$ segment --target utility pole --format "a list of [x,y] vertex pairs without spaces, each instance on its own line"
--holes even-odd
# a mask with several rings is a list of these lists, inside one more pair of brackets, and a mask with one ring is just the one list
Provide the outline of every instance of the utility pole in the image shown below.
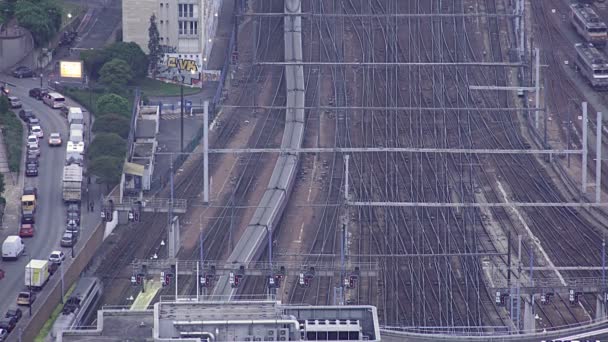
[[184,152],[184,121],[184,88],[185,76],[182,75],[182,81],[180,85],[180,152]]

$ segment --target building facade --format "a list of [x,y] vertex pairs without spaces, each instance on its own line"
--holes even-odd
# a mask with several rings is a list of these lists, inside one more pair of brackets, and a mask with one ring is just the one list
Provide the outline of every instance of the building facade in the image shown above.
[[164,52],[163,57],[157,69],[157,78],[168,81],[184,83],[193,86],[200,86],[202,73],[210,56],[213,40],[217,26],[218,15],[222,0],[122,0],[123,18],[123,41],[137,43],[148,54],[148,33],[150,17],[154,14],[159,33],[161,46]]

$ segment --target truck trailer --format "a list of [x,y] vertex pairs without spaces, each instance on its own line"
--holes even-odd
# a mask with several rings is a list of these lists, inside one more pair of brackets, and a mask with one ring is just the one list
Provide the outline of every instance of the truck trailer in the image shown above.
[[72,164],[64,167],[63,178],[63,200],[66,202],[80,202],[81,200],[82,189],[83,171],[82,166],[76,164]]

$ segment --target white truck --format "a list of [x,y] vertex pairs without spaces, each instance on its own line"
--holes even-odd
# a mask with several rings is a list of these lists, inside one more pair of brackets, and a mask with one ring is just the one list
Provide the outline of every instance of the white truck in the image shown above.
[[63,178],[63,200],[66,202],[81,202],[82,185],[83,175],[83,170],[81,166],[76,164],[72,164],[64,167]]
[[[83,131],[80,129],[75,128],[70,130],[69,141],[76,143],[84,142]],[[71,126],[79,126],[75,124]]]
[[26,287],[35,290],[40,290],[45,285],[48,280],[50,275],[49,270],[49,263],[47,260],[43,260],[31,259],[29,263],[25,266],[25,279],[24,283]]
[[69,126],[73,123],[83,123],[84,117],[81,108],[77,107],[69,107],[68,112],[67,119]]

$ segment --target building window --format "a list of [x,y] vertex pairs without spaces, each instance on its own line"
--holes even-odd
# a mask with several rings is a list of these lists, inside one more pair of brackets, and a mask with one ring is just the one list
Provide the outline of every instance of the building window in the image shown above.
[[164,41],[164,37],[160,37],[160,41]]
[[179,21],[178,24],[178,30],[179,28],[178,32],[180,35],[184,34],[184,27],[185,22],[181,21]]
[[198,22],[196,21],[190,21],[189,24],[190,24],[189,26],[190,30],[189,34],[194,35],[196,35],[198,31]]
[[160,3],[160,7],[163,8],[163,3]]
[[178,27],[179,31],[178,31],[180,35],[198,35],[198,21],[179,21],[179,23]]
[[178,4],[178,17],[181,18],[192,18],[194,15],[194,5],[192,4]]
[[164,22],[164,20],[160,20],[160,21],[161,26]]

